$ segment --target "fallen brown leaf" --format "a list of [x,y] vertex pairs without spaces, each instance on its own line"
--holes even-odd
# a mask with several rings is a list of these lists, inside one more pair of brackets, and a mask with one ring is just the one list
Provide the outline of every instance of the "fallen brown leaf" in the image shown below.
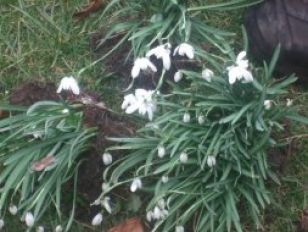
[[100,9],[101,6],[102,8],[103,2],[102,0],[91,0],[90,2],[85,8],[78,12],[74,13],[73,17],[79,20],[80,20],[86,17],[92,13]]
[[110,232],[144,232],[144,228],[143,227],[140,219],[138,218],[131,218],[133,219],[129,219],[118,225],[114,227],[107,231]]
[[32,170],[35,171],[42,171],[47,167],[51,165],[55,161],[55,157],[53,156],[51,156],[47,155],[47,156],[38,161],[34,162],[31,167]]

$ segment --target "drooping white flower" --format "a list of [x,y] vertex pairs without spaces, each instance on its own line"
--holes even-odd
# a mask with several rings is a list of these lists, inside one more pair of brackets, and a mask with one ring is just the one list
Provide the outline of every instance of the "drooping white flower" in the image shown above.
[[177,71],[174,75],[174,80],[175,82],[179,82],[183,77],[183,73],[181,71]]
[[148,211],[150,212],[147,212],[146,217],[147,221],[150,222],[151,222],[153,218],[153,214],[152,211]]
[[10,205],[9,207],[9,211],[12,215],[16,215],[18,210],[16,205]]
[[111,206],[110,203],[110,197],[107,196],[106,198],[105,196],[102,202],[102,203],[103,206],[110,215],[112,212]]
[[59,86],[57,90],[57,93],[61,93],[64,90],[68,91],[72,91],[74,93],[72,94],[78,95],[80,94],[80,90],[77,82],[75,78],[71,76],[70,77],[66,77],[62,78]]
[[146,71],[144,70],[151,69],[153,72],[157,72],[157,68],[155,66],[148,58],[144,57],[140,58],[137,58],[134,62],[133,69],[132,67],[131,74],[132,78],[134,79],[138,77],[140,73],[140,71]]
[[102,183],[102,190],[104,191],[108,190],[110,186],[109,183],[104,183],[106,182]]
[[55,229],[55,232],[62,232],[63,231],[63,227],[61,225],[57,225]]
[[206,68],[206,70],[205,68],[202,72],[202,79],[207,80],[205,81],[211,82],[212,80],[212,76],[213,78],[214,74],[212,70]]
[[171,47],[170,43],[168,43],[166,44],[160,45],[152,49],[146,53],[146,57],[149,57],[153,55],[156,56],[157,59],[162,59],[164,69],[167,70],[169,70],[171,66],[171,60],[170,55],[171,51]]
[[98,226],[102,223],[103,217],[104,216],[100,213],[99,213],[95,215],[92,220],[91,224],[94,226]]
[[187,163],[188,159],[188,157],[187,153],[183,152],[180,154],[180,158],[179,158],[181,163]]
[[142,115],[148,114],[148,117],[150,121],[153,119],[153,115],[156,109],[156,104],[153,98],[154,91],[150,90],[140,89],[136,89],[134,94],[130,94],[125,96],[122,104],[122,108],[127,114],[131,114],[138,110],[138,113]]
[[293,100],[288,98],[286,100],[286,106],[289,107],[293,105]]
[[199,124],[201,125],[204,124],[205,120],[205,117],[203,115],[199,115],[197,119]]
[[176,226],[175,232],[184,232],[185,230],[183,226]]
[[27,212],[25,216],[25,222],[28,227],[32,227],[34,224],[34,217],[32,213],[31,212]]
[[187,112],[185,112],[183,116],[183,122],[186,123],[190,122],[190,114]]
[[68,114],[69,113],[69,109],[66,108],[62,110],[63,115],[64,114]]
[[139,177],[135,177],[137,178],[134,178],[131,184],[130,189],[131,192],[136,192],[137,190],[142,188],[142,182],[140,178]]
[[243,83],[248,83],[253,81],[253,77],[251,72],[248,70],[249,64],[249,62],[246,58],[245,60],[246,54],[246,53],[247,52],[243,51],[238,54],[235,65],[230,66],[226,69],[228,70],[229,82],[231,85],[235,83],[238,80],[242,82]]
[[264,102],[264,106],[266,110],[269,110],[272,106],[272,100],[265,100]]
[[181,43],[180,45],[175,48],[173,56],[174,55],[179,54],[180,56],[184,56],[186,55],[189,59],[193,59],[194,57],[194,47],[191,45],[187,43]]
[[3,228],[5,224],[4,220],[2,219],[0,219],[0,230],[3,229]]
[[216,165],[216,160],[215,156],[208,156],[207,161],[207,165],[211,168]]
[[163,158],[165,156],[166,152],[165,148],[162,146],[158,146],[158,156],[159,158]]
[[169,177],[164,175],[163,177],[162,175],[162,179],[161,179],[163,183],[167,183],[169,181]]
[[36,232],[44,232],[44,227],[42,226],[38,226],[36,230]]
[[105,152],[102,156],[103,163],[106,165],[110,165],[112,163],[113,159],[111,154],[107,152]]

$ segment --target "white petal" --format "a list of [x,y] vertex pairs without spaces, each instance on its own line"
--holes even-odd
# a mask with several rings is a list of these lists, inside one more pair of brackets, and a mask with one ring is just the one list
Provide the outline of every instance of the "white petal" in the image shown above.
[[44,227],[42,226],[38,226],[36,230],[36,232],[44,232]]
[[12,215],[16,215],[18,210],[16,206],[15,205],[11,205],[10,204],[9,211]]
[[110,197],[105,197],[103,200],[103,205],[107,212],[110,214],[112,213],[112,209],[110,203]]
[[135,65],[134,65],[131,71],[131,75],[133,79],[137,78],[139,76],[140,72],[140,67],[139,67]]
[[184,112],[183,118],[183,122],[186,123],[190,122],[190,115],[187,111],[185,114]]
[[163,146],[159,146],[158,149],[158,157],[163,158],[165,156],[166,152],[164,147]]
[[242,76],[243,74],[243,78],[242,82],[244,83],[248,83],[253,82],[253,77],[251,72],[247,70],[243,70]]
[[106,152],[106,153],[103,154],[102,159],[104,164],[106,165],[110,165],[111,164],[113,159],[112,160],[112,155],[111,154]]
[[62,226],[61,225],[57,225],[55,229],[55,232],[62,232],[63,230]]
[[163,65],[165,70],[169,70],[171,66],[171,60],[169,55],[167,54],[166,54],[162,57],[163,63]]
[[180,46],[181,45],[177,46],[174,50],[173,56],[174,56],[179,52],[179,48]]
[[229,70],[228,74],[229,78],[229,82],[231,85],[234,84],[237,78],[237,74],[236,67],[230,67]]
[[238,55],[236,59],[237,62],[243,60],[246,56],[247,55],[246,51],[241,51]]
[[93,226],[97,226],[101,224],[103,219],[103,215],[100,213],[98,213],[98,214],[93,217],[95,218],[93,218],[91,223]]
[[175,82],[179,82],[183,77],[183,75],[181,71],[177,71],[174,75],[174,80]]
[[131,192],[137,192],[135,191],[139,189],[142,188],[142,184],[141,179],[137,177],[137,178],[134,179],[130,187]]
[[185,231],[183,226],[176,226],[176,228],[175,232],[184,232]]
[[187,153],[184,152],[180,154],[180,162],[183,163],[187,163],[188,159],[188,157]]
[[150,61],[148,61],[148,66],[153,72],[157,72],[157,69],[155,65]]
[[207,160],[207,164],[210,168],[216,165],[216,158],[213,156],[208,156]]
[[212,78],[214,74],[212,70],[208,69],[204,69],[202,72],[202,78],[207,81],[210,82],[211,82]]
[[34,217],[32,213],[31,212],[27,212],[25,216],[25,222],[28,227],[32,227],[34,224]]
[[150,210],[148,213],[147,211],[146,218],[148,222],[151,222],[153,218],[153,214]]

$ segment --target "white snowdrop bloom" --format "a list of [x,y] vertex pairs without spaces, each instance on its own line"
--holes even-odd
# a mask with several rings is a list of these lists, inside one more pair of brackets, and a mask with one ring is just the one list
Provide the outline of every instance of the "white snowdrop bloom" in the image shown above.
[[164,199],[160,199],[157,203],[157,205],[160,209],[164,209],[166,207],[166,203]]
[[16,205],[10,205],[9,207],[9,211],[12,215],[16,215],[18,210]]
[[131,184],[130,189],[131,192],[136,192],[137,190],[142,188],[142,183],[140,178],[139,177],[135,177],[137,178],[134,178]]
[[264,106],[266,110],[269,110],[272,106],[272,100],[265,100],[264,102]]
[[157,59],[162,59],[164,69],[167,70],[169,70],[171,66],[171,60],[170,56],[171,50],[171,44],[169,43],[161,45],[160,45],[152,49],[146,53],[146,57],[149,57],[153,55],[156,56]]
[[127,114],[131,114],[138,110],[138,113],[142,115],[148,114],[148,117],[150,121],[153,119],[154,112],[156,111],[156,104],[153,98],[154,91],[150,90],[140,89],[136,89],[135,91],[135,95],[133,94],[126,95],[122,104],[122,108]]
[[190,122],[190,115],[187,111],[185,114],[184,112],[183,118],[183,122],[186,123]]
[[148,211],[150,212],[147,212],[146,217],[147,221],[150,222],[151,222],[153,218],[153,214],[152,211]]
[[208,156],[207,160],[207,164],[210,168],[216,165],[216,160],[215,156]]
[[205,120],[205,117],[203,115],[199,115],[197,119],[199,124],[201,125],[204,124]]
[[185,230],[183,226],[176,226],[175,232],[184,232]]
[[44,232],[44,227],[42,226],[38,226],[36,230],[36,232]]
[[102,223],[103,217],[104,216],[100,213],[99,213],[93,217],[91,224],[94,226],[98,226]]
[[187,163],[188,159],[188,157],[187,153],[183,152],[180,154],[180,158],[179,158],[181,163]]
[[102,183],[102,190],[104,191],[108,190],[110,186],[109,183]]
[[166,152],[165,148],[162,146],[158,146],[158,156],[159,158],[163,158],[165,156]]
[[207,80],[205,81],[211,82],[212,80],[212,76],[213,78],[214,74],[212,70],[206,68],[206,70],[205,68],[202,72],[202,79]]
[[32,213],[31,212],[27,212],[25,216],[25,222],[28,227],[32,227],[34,224],[34,217]]
[[159,220],[161,218],[162,214],[161,209],[157,206],[156,205],[153,211],[153,215],[152,213],[154,219]]
[[113,159],[111,154],[107,152],[105,152],[102,156],[103,163],[106,165],[110,165],[112,163]]
[[148,58],[144,57],[140,58],[137,58],[134,62],[133,69],[132,67],[131,74],[132,78],[134,79],[138,77],[141,71],[144,71],[148,69],[151,69],[151,71],[156,72],[157,72],[157,68],[155,66]]
[[64,90],[68,91],[72,91],[74,93],[72,94],[78,95],[80,94],[80,90],[77,82],[75,78],[71,76],[70,77],[66,77],[62,78],[59,86],[57,90],[57,93],[61,93]]
[[193,46],[187,43],[181,43],[180,45],[175,48],[173,56],[174,55],[179,54],[180,56],[184,56],[186,55],[189,59],[193,59],[194,57],[194,50]]
[[162,176],[162,179],[161,179],[163,183],[167,183],[169,181],[169,177],[167,176]]
[[175,82],[179,82],[183,77],[183,73],[181,71],[177,71],[174,75],[174,80]]
[[288,98],[286,100],[286,106],[289,107],[293,105],[293,100]]
[[0,230],[3,229],[3,228],[5,224],[3,219],[0,219]]
[[102,203],[103,206],[110,215],[112,212],[111,206],[110,203],[110,197],[107,196],[106,198],[105,196],[102,202]]
[[62,110],[63,115],[64,114],[68,114],[69,113],[69,109],[66,108]]
[[62,226],[61,225],[57,225],[55,229],[55,232],[62,232],[63,230]]
[[228,67],[227,70],[228,70],[229,82],[231,85],[233,84],[238,80],[242,81],[242,83],[248,83],[253,81],[253,77],[251,72],[248,70],[249,64],[249,62],[246,58],[245,60],[246,54],[246,53],[247,52],[243,51],[239,53],[236,60],[236,64]]

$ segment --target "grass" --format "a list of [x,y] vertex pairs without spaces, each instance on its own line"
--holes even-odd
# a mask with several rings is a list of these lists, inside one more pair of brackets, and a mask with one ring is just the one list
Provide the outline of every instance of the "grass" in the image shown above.
[[[98,30],[103,23],[98,20],[100,11],[80,21],[74,20],[72,16],[82,5],[86,4],[87,0],[65,0],[61,1],[55,0],[1,0],[0,7],[0,99],[5,97],[4,93],[26,81],[34,80],[58,82],[63,76],[70,75],[77,77],[81,85],[98,92],[103,96],[103,100],[110,106],[115,106],[119,99],[112,97],[118,93],[115,84],[117,78],[112,75],[108,77],[101,63],[91,66],[94,61],[89,45],[89,36]],[[282,186],[272,186],[277,205],[274,204],[265,211],[263,217],[266,231],[273,232],[279,231],[288,232],[294,231],[294,224],[298,219],[303,209],[307,207],[308,185],[307,179],[308,175],[308,148],[307,127],[295,125],[292,130],[299,134],[305,134],[306,138],[296,139],[297,147],[288,159],[287,167],[282,174]],[[217,25],[232,31],[241,32],[240,23],[243,15],[237,12],[229,13],[222,12],[215,18],[208,19]],[[296,96],[296,100],[299,104],[301,109],[307,109],[308,95],[308,90],[295,87],[292,97]],[[6,221],[10,232],[21,231],[22,226],[14,216]],[[94,231],[88,227],[79,224],[71,231]],[[52,225],[52,212],[46,216],[45,221]],[[308,116],[308,109],[303,113]]]

